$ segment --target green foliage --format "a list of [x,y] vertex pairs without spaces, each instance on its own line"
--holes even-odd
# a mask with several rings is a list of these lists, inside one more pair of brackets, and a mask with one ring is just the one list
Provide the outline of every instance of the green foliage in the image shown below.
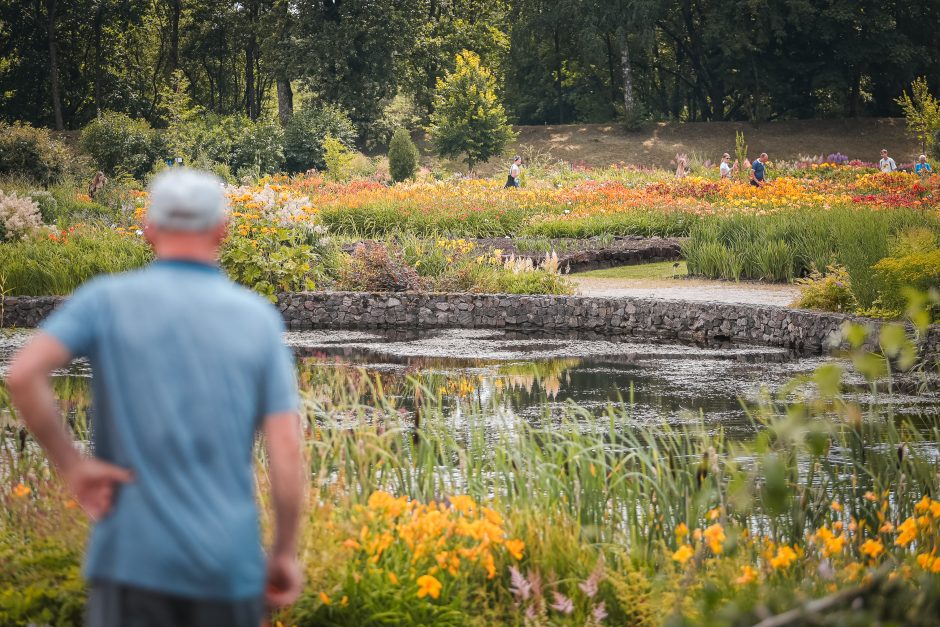
[[906,91],[896,101],[903,111],[907,122],[908,132],[920,142],[923,150],[927,152],[933,148],[936,136],[940,129],[940,101],[930,93],[929,86],[925,77],[918,77],[912,82],[910,95]]
[[825,274],[814,267],[808,277],[795,280],[801,289],[800,297],[796,303],[797,307],[827,311],[833,311],[850,313],[855,311],[858,305],[851,289],[851,280],[846,269],[840,266],[828,265]]
[[69,546],[55,538],[36,538],[24,543],[13,543],[13,537],[0,536],[0,602],[0,625],[49,625],[57,627],[73,627],[83,624],[85,597],[85,586],[80,570],[81,547],[74,545]]
[[288,172],[292,173],[305,172],[310,169],[325,170],[325,166],[323,141],[328,135],[333,137],[348,147],[354,146],[356,135],[355,127],[346,112],[338,106],[329,104],[307,105],[292,114],[285,127],[284,143],[285,165]]
[[163,156],[164,149],[160,136],[145,120],[135,119],[118,112],[106,111],[85,126],[81,133],[80,144],[82,151],[91,156],[95,166],[111,178],[119,173],[127,173],[141,180],[150,172],[155,162]]
[[456,157],[463,155],[470,171],[477,164],[502,153],[508,143],[514,140],[515,136],[507,121],[505,110],[496,97],[496,81],[489,70],[482,66],[478,55],[465,50],[457,55],[455,69],[438,81],[435,97],[435,110],[431,117],[428,134],[438,153],[446,157]]
[[690,238],[683,245],[683,255],[687,259],[690,273],[712,278],[782,281],[809,274],[815,269],[834,263],[845,268],[850,278],[851,290],[860,307],[871,307],[879,296],[879,284],[872,266],[888,255],[896,234],[916,226],[921,239],[907,247],[923,245],[928,233],[940,233],[940,223],[928,214],[914,210],[897,209],[890,212],[851,208],[834,208],[823,212],[785,211],[766,216],[744,215],[714,217],[694,223],[690,230]]
[[58,202],[52,193],[46,190],[33,190],[29,192],[29,197],[38,205],[43,223],[47,224],[51,224],[55,223],[58,213]]
[[27,124],[15,123],[11,125],[0,121],[0,175],[20,176],[42,185],[48,185],[59,181],[66,175],[71,157],[65,147],[57,141],[53,140],[48,130],[41,128],[35,128]]
[[351,167],[355,158],[355,153],[346,147],[342,142],[328,134],[323,140],[324,160],[327,178],[335,182],[344,182],[348,180],[351,175]]
[[278,292],[313,290],[318,281],[324,279],[330,270],[330,264],[323,262],[331,260],[333,255],[328,246],[321,246],[318,239],[306,237],[302,230],[284,227],[267,221],[253,222],[237,216],[233,221],[230,235],[222,247],[221,264],[231,279],[256,291],[274,301]]
[[0,275],[4,282],[4,290],[10,295],[67,295],[84,282],[98,274],[121,272],[145,265],[153,257],[150,249],[141,241],[110,229],[84,227],[42,237],[0,245]]
[[878,288],[878,305],[892,311],[903,311],[908,299],[908,292],[912,289],[925,292],[932,288],[940,290],[940,250],[937,246],[937,236],[931,232],[920,229],[901,235],[891,257],[885,257],[873,266],[874,280]]
[[200,136],[199,144],[196,150],[197,160],[204,160],[225,165],[232,172],[250,172],[256,177],[277,172],[284,163],[284,130],[274,121],[263,119],[253,121],[242,115],[230,116],[206,116],[200,125],[194,125],[192,130]]
[[411,138],[410,134],[405,128],[399,128],[395,132],[389,145],[388,156],[390,174],[394,182],[399,182],[414,178],[418,165],[419,152]]
[[167,151],[166,158],[182,157],[186,163],[192,162],[200,145],[203,110],[199,105],[193,103],[189,93],[190,83],[181,69],[173,72],[170,83],[162,89],[162,114],[166,124],[163,135]]
[[745,160],[747,159],[748,147],[745,141],[745,137],[743,132],[735,131],[735,158],[738,164],[740,177],[746,179],[748,178],[748,172],[744,166]]

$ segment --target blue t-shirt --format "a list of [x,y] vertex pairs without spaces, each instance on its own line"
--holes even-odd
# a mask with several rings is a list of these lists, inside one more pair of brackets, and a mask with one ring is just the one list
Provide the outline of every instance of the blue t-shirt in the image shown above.
[[919,174],[923,172],[929,173],[933,171],[929,163],[917,163],[915,166],[915,173]]
[[752,163],[752,167],[754,174],[755,179],[759,181],[763,181],[765,176],[765,164],[758,159]]
[[81,288],[43,323],[42,330],[61,341],[74,357],[88,357],[93,373],[92,442],[95,456],[133,471],[134,482],[120,486],[111,513],[94,526],[86,556],[85,575],[89,580],[114,582],[192,598],[230,600],[258,597],[263,593],[264,566],[253,480],[253,449],[256,432],[265,416],[297,410],[298,404],[293,358],[282,340],[283,321],[275,308],[261,297],[234,284],[215,267],[194,262],[160,260],[141,270],[93,280]]

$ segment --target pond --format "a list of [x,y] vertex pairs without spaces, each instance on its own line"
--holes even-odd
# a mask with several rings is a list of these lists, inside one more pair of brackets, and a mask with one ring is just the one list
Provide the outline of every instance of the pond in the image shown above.
[[[492,330],[452,330],[423,332],[351,331],[315,331],[287,333],[286,340],[296,354],[301,382],[309,396],[319,396],[328,405],[337,390],[337,382],[367,374],[407,412],[412,406],[416,387],[441,395],[446,405],[455,409],[466,403],[479,404],[489,414],[515,415],[532,422],[557,418],[574,404],[599,417],[613,405],[623,410],[636,426],[678,425],[701,421],[710,431],[720,427],[731,437],[745,437],[755,429],[746,408],[764,395],[773,395],[795,377],[811,374],[820,364],[841,360],[830,357],[802,358],[782,349],[734,345],[702,346],[590,335],[535,335]],[[940,394],[896,392],[878,397],[878,411],[887,416],[907,417],[928,429],[940,419]],[[56,388],[72,412],[81,411],[90,403],[88,366],[79,362],[57,377]],[[5,332],[0,337],[0,367],[4,367],[14,350],[30,336],[29,331]],[[845,398],[867,405],[874,400],[862,377],[849,376]],[[795,401],[808,383],[782,401]]]

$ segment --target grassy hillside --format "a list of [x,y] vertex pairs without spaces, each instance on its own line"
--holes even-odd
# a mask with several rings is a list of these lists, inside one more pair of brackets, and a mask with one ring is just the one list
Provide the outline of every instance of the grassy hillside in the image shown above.
[[[743,122],[712,122],[690,123],[666,122],[648,124],[641,130],[630,133],[617,124],[587,124],[515,127],[520,138],[507,152],[524,152],[533,150],[553,157],[594,167],[601,167],[622,161],[629,164],[670,168],[677,152],[687,153],[690,157],[717,162],[724,150],[733,154],[736,130],[744,132],[751,159],[763,152],[768,152],[772,159],[794,159],[802,155],[827,154],[840,152],[854,158],[877,162],[881,147],[886,147],[898,163],[913,161],[919,152],[917,143],[906,134],[904,120],[892,118],[862,118],[858,119],[794,120],[769,122],[756,126]],[[486,169],[509,167],[503,160],[492,160]]]

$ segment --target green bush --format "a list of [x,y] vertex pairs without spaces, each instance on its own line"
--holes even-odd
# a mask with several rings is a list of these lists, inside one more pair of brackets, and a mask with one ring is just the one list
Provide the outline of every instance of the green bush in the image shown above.
[[940,249],[935,248],[934,250],[911,253],[902,257],[887,257],[874,264],[873,271],[878,291],[878,303],[882,308],[892,311],[903,311],[907,302],[907,293],[911,288],[925,292],[931,288],[940,289]]
[[815,268],[807,278],[795,280],[801,290],[800,299],[795,303],[797,307],[827,311],[852,312],[856,310],[858,305],[851,288],[851,279],[843,266],[829,265],[824,273]]
[[8,124],[0,121],[0,175],[22,176],[42,185],[48,185],[62,179],[67,173],[71,157],[67,149],[60,143],[52,139],[48,130],[20,123]]
[[120,272],[139,267],[150,261],[152,254],[145,242],[110,229],[83,227],[48,236],[8,243],[0,246],[0,275],[4,281],[3,289],[9,295],[67,295],[82,283],[99,274]]
[[418,168],[419,153],[407,130],[400,127],[394,134],[389,145],[388,157],[390,174],[393,181],[399,182],[413,178]]
[[34,190],[29,192],[29,196],[39,207],[43,223],[48,224],[54,224],[58,215],[58,202],[52,193],[46,190]]
[[327,178],[335,182],[345,182],[350,178],[353,163],[356,158],[356,153],[347,148],[342,142],[328,134],[323,141],[324,159]]
[[14,543],[0,540],[0,585],[0,625],[50,625],[68,627],[82,625],[85,601],[85,585],[80,572],[81,546],[68,546],[57,540],[32,539],[26,543]]
[[164,147],[158,132],[153,129],[147,121],[132,118],[120,112],[107,111],[86,125],[80,134],[80,148],[93,159],[95,166],[110,177],[123,173],[128,173],[138,179],[143,179],[152,169],[155,162],[163,156]]
[[293,113],[284,129],[284,145],[285,167],[291,173],[305,172],[312,168],[319,170],[325,169],[323,141],[328,134],[348,147],[355,146],[356,130],[348,115],[339,107],[328,104],[323,105],[304,107]]
[[269,120],[261,120],[253,121],[244,115],[206,116],[199,134],[203,137],[195,149],[195,157],[192,165],[223,164],[232,172],[244,171],[251,172],[256,176],[275,173],[282,167],[284,160],[284,131],[277,123]]

